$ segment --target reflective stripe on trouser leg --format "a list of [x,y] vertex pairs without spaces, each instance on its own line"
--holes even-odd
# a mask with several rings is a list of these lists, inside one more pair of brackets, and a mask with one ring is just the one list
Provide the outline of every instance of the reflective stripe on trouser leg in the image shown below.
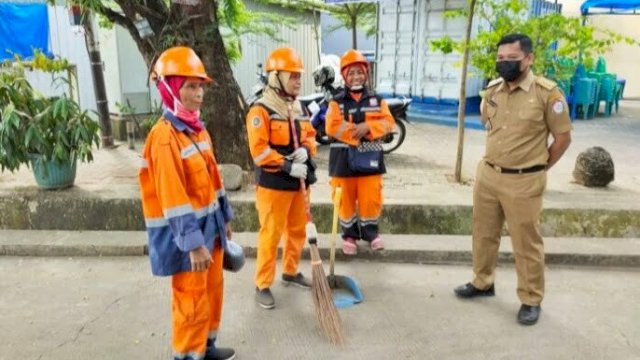
[[173,358],[175,360],[204,360],[204,354],[196,353],[175,353],[174,351]]
[[306,238],[305,226],[307,221],[305,209],[305,199],[301,192],[295,192],[291,202],[284,231],[283,274],[296,275],[298,271],[298,267]]
[[496,184],[498,174],[494,172],[485,165],[481,161],[476,172],[476,180],[474,185],[473,202],[472,250],[473,262],[473,270],[474,276],[472,282],[473,286],[479,289],[485,289],[489,287],[494,283],[495,277],[495,270],[497,262],[501,231],[504,223],[504,214],[497,195]]
[[546,183],[546,172],[538,172],[514,177],[503,183],[504,194],[501,199],[506,218],[514,252],[518,282],[517,293],[521,303],[533,306],[541,304],[544,294],[544,251],[543,240],[539,230],[539,219],[542,209],[542,198]]
[[342,188],[342,192],[341,201],[339,207],[339,218],[343,239],[349,237],[357,240],[361,238],[360,230],[357,221],[358,219],[356,213],[357,189],[357,178],[353,177],[346,178],[342,177],[331,177],[332,194],[332,198],[335,194],[335,190],[338,186]]
[[256,206],[258,213],[260,224],[260,228],[258,236],[258,244],[256,264],[255,284],[258,288],[262,289],[270,287],[274,280],[276,268],[276,264],[278,245],[282,236],[291,204],[292,200],[298,192],[273,190],[258,186],[256,193],[257,199]]
[[211,311],[209,327],[208,339],[215,338],[220,325],[224,295],[223,292],[224,287],[223,268],[223,258],[224,250],[217,245],[213,254],[213,262],[208,272],[208,287],[209,303]]
[[176,274],[172,277],[172,340],[175,359],[189,359],[198,360],[203,358],[206,348],[208,336],[213,326],[218,329],[221,313],[223,287],[222,272],[222,256],[223,252],[221,248],[217,248],[213,251],[211,267],[205,272],[184,272]]
[[357,195],[358,211],[360,219],[360,227],[362,239],[366,241],[372,241],[379,235],[378,220],[381,214],[383,202],[382,185],[382,175],[371,175],[369,176],[357,177]]

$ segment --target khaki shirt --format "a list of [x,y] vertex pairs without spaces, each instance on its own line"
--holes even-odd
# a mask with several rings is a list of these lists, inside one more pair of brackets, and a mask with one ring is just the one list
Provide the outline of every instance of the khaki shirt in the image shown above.
[[537,165],[546,165],[549,156],[548,147],[548,140],[549,134],[560,134],[572,130],[568,106],[564,96],[554,82],[542,77],[534,76],[530,70],[525,79],[514,89],[510,90],[508,84],[500,78],[489,83],[487,90],[481,105],[481,119],[487,131],[486,150],[484,160],[492,164],[507,168],[521,169]]

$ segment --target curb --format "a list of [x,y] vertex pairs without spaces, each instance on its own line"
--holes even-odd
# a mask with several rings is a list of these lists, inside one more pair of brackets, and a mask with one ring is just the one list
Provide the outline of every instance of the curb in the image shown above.
[[[148,245],[76,245],[0,244],[0,256],[66,257],[106,257],[129,256],[148,256]],[[341,262],[364,261],[387,263],[428,264],[470,264],[472,259],[472,252],[464,250],[420,250],[394,249],[379,251],[373,251],[369,249],[359,249],[358,255],[353,257],[343,255],[339,249],[336,253],[336,260]],[[604,254],[546,253],[545,258],[546,265],[640,268],[640,255]],[[498,262],[503,265],[514,264],[514,258],[512,252],[500,252]],[[247,258],[256,258],[257,248],[252,246],[243,246]],[[319,249],[324,263],[328,264],[329,248],[323,247]],[[302,259],[310,260],[309,249],[305,248],[302,254]],[[279,249],[278,258],[282,257],[282,249]]]
[[[144,230],[140,199],[131,199],[105,198],[88,193],[23,191],[10,194],[0,194],[0,229],[51,230],[70,230],[123,231]],[[640,237],[640,210],[580,209],[552,209],[543,210],[540,230],[544,237]],[[424,234],[467,235],[471,233],[472,219],[472,206],[466,206],[386,204],[380,219],[380,228],[385,232],[395,234]],[[245,232],[254,232],[258,230],[259,224],[254,201],[230,200],[235,213],[234,230]],[[333,208],[331,204],[312,204],[314,220],[320,232],[330,232]]]

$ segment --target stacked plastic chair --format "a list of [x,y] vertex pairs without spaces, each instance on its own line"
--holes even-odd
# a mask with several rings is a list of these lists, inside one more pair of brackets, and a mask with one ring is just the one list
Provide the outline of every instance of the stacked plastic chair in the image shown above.
[[[556,82],[563,93],[570,108],[575,110],[575,107],[571,107],[574,103],[574,96],[572,82],[573,70],[575,65],[572,59],[563,57],[558,57],[557,60],[558,67],[557,71],[553,68],[547,70],[546,76]],[[571,120],[575,120],[575,111],[571,113]]]
[[577,77],[574,81],[574,91],[572,109],[572,116],[577,118],[578,112],[582,114],[583,119],[587,119],[592,118],[597,110],[596,107],[597,101],[598,85],[597,80],[586,77]]
[[619,100],[623,99],[623,94],[626,83],[626,80],[618,77],[616,80],[616,86],[615,105],[615,109],[616,113],[618,113],[619,107]]
[[[598,114],[600,107],[600,103],[604,101],[604,115],[609,118],[614,107],[618,112],[618,103],[624,86],[622,81],[618,80],[615,74],[607,73],[606,68],[606,60],[602,57],[598,58],[594,67],[588,70],[583,64],[574,65],[573,60],[568,58],[557,57],[557,66],[552,69],[548,69],[546,75],[555,81],[564,93],[570,108],[570,115],[572,120],[577,118],[588,119],[594,118]],[[571,72],[575,67],[575,72],[572,77]]]
[[599,87],[596,111],[599,110],[600,102],[604,102],[604,117],[610,117],[614,105],[619,101],[620,91],[618,88],[617,76],[607,72],[606,60],[601,55],[596,62],[595,77],[598,79]]
[[604,101],[604,114],[607,118],[611,116],[612,108],[616,101],[616,74],[603,74],[603,77],[602,77],[598,100],[598,108],[601,101]]

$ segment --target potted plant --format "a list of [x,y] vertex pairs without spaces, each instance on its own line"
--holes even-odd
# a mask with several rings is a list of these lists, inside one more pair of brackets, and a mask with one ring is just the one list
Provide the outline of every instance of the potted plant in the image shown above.
[[93,144],[99,146],[99,124],[91,118],[87,111],[83,111],[75,101],[67,96],[45,97],[35,91],[26,79],[23,65],[14,63],[12,67],[0,69],[0,170],[16,171],[23,164],[31,166],[39,187],[47,189],[58,189],[73,186],[77,161],[93,161],[92,148]]

